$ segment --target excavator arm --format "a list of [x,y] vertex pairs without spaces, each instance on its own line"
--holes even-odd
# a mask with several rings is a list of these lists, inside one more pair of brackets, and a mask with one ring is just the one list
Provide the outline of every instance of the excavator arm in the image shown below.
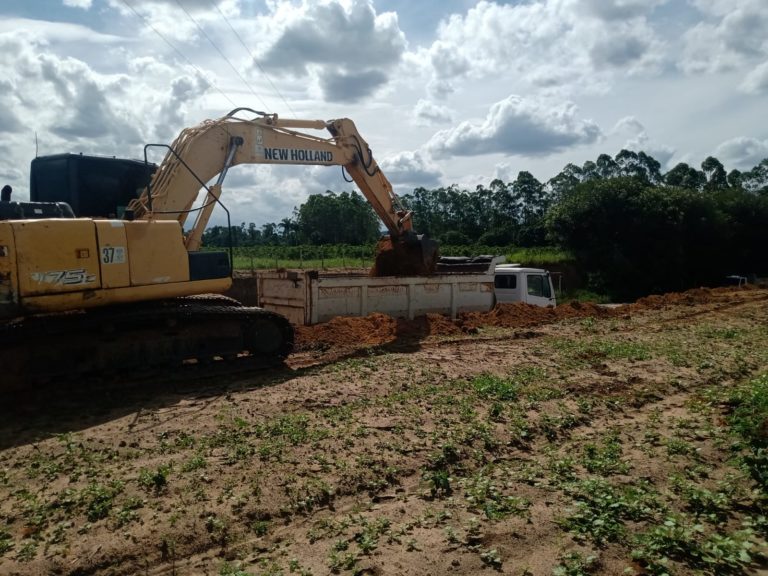
[[[206,121],[195,127],[183,130],[174,142],[156,172],[148,189],[129,206],[137,219],[177,219],[184,227],[202,188],[206,188],[206,197],[185,239],[187,251],[194,251],[199,248],[203,231],[221,192],[223,181],[229,168],[239,164],[292,164],[342,166],[359,188],[389,232],[389,239],[380,243],[374,275],[404,275],[433,273],[437,258],[437,247],[434,242],[416,235],[413,230],[412,213],[404,208],[373,157],[369,147],[351,120],[345,118],[327,121],[288,119],[244,109],[237,109],[221,119]],[[235,115],[244,110],[255,112],[258,116],[248,121]],[[327,130],[331,135],[326,138],[304,132],[304,130]],[[216,182],[210,186],[203,185],[218,176]]]

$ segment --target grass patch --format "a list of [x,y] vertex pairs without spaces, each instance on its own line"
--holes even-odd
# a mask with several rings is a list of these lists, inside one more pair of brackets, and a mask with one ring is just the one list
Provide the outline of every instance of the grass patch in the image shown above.
[[729,418],[729,423],[732,429],[746,444],[746,452],[743,456],[743,461],[751,477],[758,485],[764,496],[768,488],[768,374],[763,374],[744,385],[731,396],[730,403],[734,408]]
[[647,573],[651,575],[665,576],[671,573],[670,561],[674,560],[710,574],[730,574],[741,573],[752,561],[751,550],[754,546],[752,529],[739,530],[725,534],[714,532],[707,533],[704,526],[683,515],[674,515],[668,517],[659,525],[636,537],[631,557],[643,565]]
[[482,374],[472,379],[471,384],[472,387],[480,397],[504,401],[512,401],[517,399],[520,387],[519,383],[512,379],[488,374]]
[[580,340],[554,338],[550,341],[552,346],[563,355],[566,360],[578,366],[593,366],[598,365],[608,360],[626,360],[634,362],[647,360],[652,357],[651,348],[643,343],[626,340],[606,340],[602,339]]

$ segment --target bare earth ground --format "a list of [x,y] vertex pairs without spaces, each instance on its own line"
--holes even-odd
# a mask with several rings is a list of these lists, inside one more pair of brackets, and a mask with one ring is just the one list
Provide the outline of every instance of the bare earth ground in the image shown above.
[[119,382],[73,383],[3,403],[0,424],[0,574],[472,574],[497,572],[516,575],[765,573],[766,499],[740,463],[741,446],[728,423],[730,393],[768,370],[768,290],[700,290],[652,298],[613,311],[589,305],[567,305],[551,311],[516,304],[454,322],[434,316],[407,323],[376,314],[298,330],[299,348],[284,367],[258,371],[246,367],[228,376],[191,369],[157,378],[135,377]]

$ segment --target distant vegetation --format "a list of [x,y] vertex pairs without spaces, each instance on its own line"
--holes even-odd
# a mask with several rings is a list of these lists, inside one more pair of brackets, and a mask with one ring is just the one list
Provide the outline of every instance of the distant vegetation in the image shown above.
[[[727,171],[720,161],[709,156],[698,169],[682,162],[664,174],[658,161],[646,154],[623,150],[614,157],[604,154],[580,167],[569,163],[559,174],[543,184],[525,170],[512,182],[495,181],[468,191],[452,186],[433,189],[419,188],[401,197],[405,206],[415,211],[414,228],[439,240],[443,255],[492,253],[506,255],[513,261],[544,265],[562,261],[570,255],[588,279],[588,288],[620,298],[718,283],[728,274],[760,275],[768,272],[768,158],[747,172]],[[232,228],[233,245],[255,250],[237,261],[243,268],[243,258],[306,261],[339,257],[367,261],[379,232],[379,221],[367,201],[356,192],[313,194],[289,218],[257,228],[253,223]],[[230,236],[225,226],[208,228],[203,239],[207,246],[227,246]],[[328,245],[348,245],[339,256]],[[319,258],[312,251],[324,245]]]
[[[320,269],[337,268],[371,268],[375,255],[375,242],[362,245],[334,244],[317,246],[313,245],[300,245],[296,246],[274,245],[246,246],[234,248],[235,269],[242,270],[278,268]],[[440,254],[444,256],[484,255],[505,255],[508,262],[516,262],[531,265],[545,266],[572,260],[572,255],[557,248],[547,247],[520,248],[512,246],[499,246],[465,245],[461,246],[440,245]]]

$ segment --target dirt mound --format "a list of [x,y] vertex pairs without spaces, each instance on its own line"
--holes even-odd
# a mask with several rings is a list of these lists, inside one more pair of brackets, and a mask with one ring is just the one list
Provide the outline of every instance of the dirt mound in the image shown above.
[[477,331],[481,327],[487,326],[506,327],[529,327],[575,317],[603,317],[617,315],[617,311],[591,304],[574,302],[554,308],[544,308],[522,303],[500,304],[487,313],[464,313],[456,322],[440,314],[428,314],[412,320],[395,319],[383,314],[375,313],[365,317],[337,317],[326,323],[309,326],[296,327],[297,350],[380,346],[399,340],[416,340],[431,336],[448,336]]
[[377,312],[366,317],[337,317],[326,323],[312,326],[299,326],[296,330],[296,347],[298,351],[359,348],[384,345],[398,341],[417,341],[429,336],[447,336],[476,331],[483,327],[526,328],[556,322],[564,319],[593,317],[598,318],[623,316],[645,310],[658,310],[675,306],[692,306],[718,302],[732,297],[734,291],[745,290],[745,288],[698,288],[679,293],[670,293],[645,297],[632,304],[611,308],[587,302],[572,302],[552,308],[545,308],[523,303],[498,304],[489,312],[463,313],[456,322],[440,314],[429,314],[412,320],[396,319]]
[[703,304],[715,303],[731,297],[735,292],[756,290],[756,287],[749,285],[739,287],[697,288],[682,292],[675,292],[658,295],[652,295],[638,299],[637,301],[629,306],[633,311],[637,311],[647,309],[656,310],[665,308],[671,306],[691,306]]
[[296,326],[296,346],[298,350],[316,348],[382,345],[394,339],[397,329],[397,320],[385,314],[375,313],[365,317],[336,317],[325,323],[308,326]]
[[604,317],[616,315],[617,311],[589,303],[572,302],[553,308],[545,308],[524,303],[499,304],[491,311],[484,313],[466,313],[461,316],[460,323],[465,330],[471,330],[486,326],[509,327],[527,327],[554,322],[564,319],[578,317]]
[[431,335],[444,336],[462,334],[462,328],[445,316],[438,314],[428,314],[412,320],[398,319],[379,313],[374,313],[365,317],[336,317],[326,323],[309,326],[296,326],[296,346],[297,350],[379,346],[401,339],[410,340],[423,338]]

